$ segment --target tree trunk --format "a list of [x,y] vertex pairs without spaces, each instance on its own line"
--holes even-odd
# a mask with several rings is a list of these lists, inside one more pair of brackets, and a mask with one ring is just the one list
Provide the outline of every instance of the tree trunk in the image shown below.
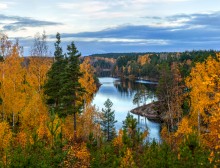
[[108,127],[107,134],[107,141],[109,141],[109,135],[110,131],[109,124],[109,118],[108,121],[108,125],[107,129]]

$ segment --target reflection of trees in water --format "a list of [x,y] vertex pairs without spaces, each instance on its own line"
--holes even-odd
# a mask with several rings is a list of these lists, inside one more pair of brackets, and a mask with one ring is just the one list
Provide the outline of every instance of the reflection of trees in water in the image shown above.
[[146,104],[147,100],[150,99],[154,99],[155,97],[155,92],[154,92],[151,90],[146,89],[146,88],[145,86],[141,86],[141,89],[136,92],[133,99],[133,104],[137,104],[138,108],[139,107],[141,103]]
[[141,91],[142,92],[146,93],[144,94],[142,95],[150,96],[146,98],[150,98],[155,96],[156,86],[155,84],[138,83],[137,82],[126,79],[124,80],[116,80],[114,83],[115,88],[120,92],[122,96],[131,96],[136,93]]
[[111,71],[99,71],[95,73],[97,74],[96,75],[99,77],[107,77],[111,76]]

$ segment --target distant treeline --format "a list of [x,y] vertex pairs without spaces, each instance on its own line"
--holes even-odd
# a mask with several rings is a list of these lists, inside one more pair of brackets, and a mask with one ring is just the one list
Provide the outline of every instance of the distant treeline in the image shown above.
[[[138,53],[115,53],[99,54],[95,54],[90,56],[92,65],[95,67],[98,76],[103,76],[103,74],[109,76],[135,78],[141,78],[151,80],[159,80],[160,76],[160,69],[163,64],[168,64],[169,66],[174,62],[180,63],[180,70],[183,76],[187,76],[190,71],[192,66],[194,66],[196,62],[203,62],[209,56],[215,57],[217,51],[211,50],[199,50],[197,51],[173,52],[158,52],[152,53],[154,52]],[[108,73],[102,73],[104,72],[108,71]]]
[[139,56],[140,55],[151,54],[146,52],[146,53],[133,52],[135,53],[112,53],[98,54],[93,54],[89,56],[94,57],[99,57],[108,58],[112,58],[116,59],[121,56]]

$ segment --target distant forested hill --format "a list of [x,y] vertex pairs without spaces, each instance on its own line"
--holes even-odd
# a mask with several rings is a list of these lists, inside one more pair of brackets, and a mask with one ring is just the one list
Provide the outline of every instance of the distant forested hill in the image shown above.
[[91,61],[91,64],[95,67],[97,76],[109,76],[135,78],[141,78],[151,80],[159,80],[161,66],[164,64],[168,64],[169,67],[175,62],[180,64],[181,73],[183,73],[183,76],[187,76],[190,71],[192,66],[194,66],[196,62],[203,62],[209,56],[215,57],[217,51],[211,50],[200,50],[196,51],[174,52],[157,52],[135,53],[117,53],[95,54],[88,56]]
[[115,58],[116,59],[121,56],[140,56],[138,55],[150,54],[146,52],[147,53],[143,53],[139,52],[141,53],[137,52],[133,52],[135,53],[113,53],[99,54],[93,54],[89,56],[93,57],[97,57],[110,58]]

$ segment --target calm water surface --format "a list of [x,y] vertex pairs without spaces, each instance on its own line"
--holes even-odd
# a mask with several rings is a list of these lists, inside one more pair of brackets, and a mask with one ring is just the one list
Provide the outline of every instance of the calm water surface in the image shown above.
[[[111,78],[107,77],[109,78],[99,78],[101,84],[102,84],[94,98],[93,102],[100,111],[104,106],[104,102],[109,98],[113,103],[112,111],[113,110],[115,110],[115,120],[116,118],[117,122],[115,125],[117,130],[119,130],[122,126],[123,122],[125,119],[129,111],[138,106],[133,104],[133,100],[135,93],[139,90],[144,88],[145,89],[151,92],[152,96],[150,96],[152,97],[147,99],[146,103],[149,103],[156,99],[155,94],[154,96],[156,83],[144,81],[139,81],[141,80],[136,81],[122,80],[115,78]],[[139,123],[138,126],[143,130],[147,128],[148,128],[149,132],[148,140],[151,141],[154,139],[157,141],[160,141],[160,124],[155,122],[149,121],[147,118],[139,116],[132,114],[135,118],[139,119]]]

